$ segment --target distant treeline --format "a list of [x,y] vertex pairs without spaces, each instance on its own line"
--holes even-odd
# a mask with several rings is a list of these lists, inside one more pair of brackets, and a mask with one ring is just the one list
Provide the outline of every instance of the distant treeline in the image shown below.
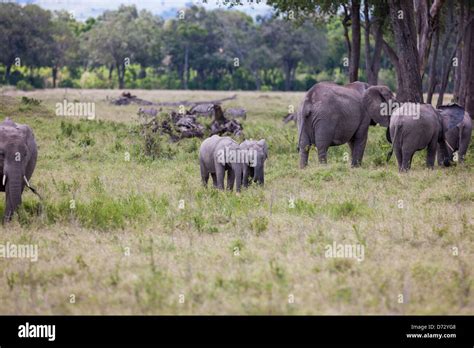
[[[344,25],[338,14],[305,21],[292,21],[279,17],[253,18],[238,10],[221,9],[209,11],[195,6],[177,12],[176,18],[166,20],[147,11],[139,11],[133,6],[121,6],[118,10],[105,12],[96,19],[92,18],[80,23],[67,11],[51,12],[35,5],[22,6],[11,3],[1,3],[0,10],[0,84],[10,84],[22,89],[53,87],[92,88],[110,88],[248,90],[306,90],[317,81],[332,80],[341,83],[348,82],[348,60]],[[396,86],[396,75],[391,64],[383,55],[380,60],[379,80],[394,89]],[[359,79],[366,80],[365,70],[360,68]]]

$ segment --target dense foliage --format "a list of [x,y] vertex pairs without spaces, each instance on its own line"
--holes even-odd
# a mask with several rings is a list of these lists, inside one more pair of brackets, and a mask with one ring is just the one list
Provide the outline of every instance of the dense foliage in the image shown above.
[[[254,19],[238,9],[206,11],[203,7],[194,6],[178,12],[176,18],[165,20],[146,11],[137,11],[136,6],[121,6],[117,11],[107,11],[97,18],[79,22],[66,12],[51,12],[34,5],[22,6],[10,3],[0,4],[0,37],[9,39],[0,41],[0,84],[13,84],[22,89],[51,87],[102,88],[139,88],[150,89],[169,88],[226,90],[231,89],[254,90],[305,90],[317,81],[332,80],[343,83],[347,81],[347,67],[343,62],[347,54],[343,37],[343,24],[338,16],[328,16],[319,20],[291,21],[283,16]],[[395,79],[394,72],[386,61],[382,60],[381,81],[394,87]],[[365,80],[362,70],[360,79]]]

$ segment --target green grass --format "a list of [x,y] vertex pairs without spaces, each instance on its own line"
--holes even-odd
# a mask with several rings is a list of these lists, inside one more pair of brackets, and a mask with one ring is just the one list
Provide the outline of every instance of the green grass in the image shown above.
[[[163,136],[153,146],[154,156],[146,156],[143,141],[137,131],[136,106],[117,107],[107,104],[106,96],[115,96],[118,91],[66,91],[69,98],[96,102],[96,121],[54,116],[54,102],[62,102],[65,90],[24,92],[13,91],[0,98],[0,120],[8,116],[33,128],[39,147],[39,160],[31,182],[45,198],[41,203],[31,192],[25,192],[23,205],[12,223],[0,229],[0,243],[38,244],[39,258],[36,264],[24,259],[0,259],[0,313],[9,314],[333,314],[474,314],[473,275],[470,265],[474,264],[473,189],[474,146],[471,142],[466,164],[447,169],[426,170],[423,151],[415,154],[412,172],[399,175],[394,158],[386,165],[385,156],[389,146],[380,127],[371,127],[362,168],[351,169],[347,158],[348,146],[329,148],[328,165],[318,165],[315,151],[311,150],[309,167],[299,171],[295,125],[280,122],[290,104],[298,105],[303,93],[270,93],[238,92],[238,98],[223,106],[243,106],[249,111],[243,129],[247,138],[265,138],[269,146],[265,187],[251,187],[239,194],[201,188],[198,158],[200,139],[188,139],[172,144]],[[203,100],[227,97],[229,92],[134,91],[139,97],[156,101]],[[365,260],[324,258],[324,246],[334,243],[364,244]],[[22,102],[22,95],[42,102]],[[398,303],[399,293],[404,295],[405,303]],[[5,209],[0,201],[0,214]],[[72,294],[76,303],[69,303]]]

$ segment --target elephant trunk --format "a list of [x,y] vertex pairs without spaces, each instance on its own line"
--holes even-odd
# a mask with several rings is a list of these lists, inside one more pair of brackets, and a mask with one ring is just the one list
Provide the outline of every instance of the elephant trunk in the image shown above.
[[234,166],[235,180],[236,187],[236,191],[239,192],[241,191],[242,181],[243,175],[243,171],[242,164],[238,164]]
[[23,177],[22,175],[10,175],[6,174],[6,184],[5,188],[6,198],[6,205],[4,217],[4,221],[7,222],[11,221],[13,215],[18,206],[21,204],[21,197],[24,186]]

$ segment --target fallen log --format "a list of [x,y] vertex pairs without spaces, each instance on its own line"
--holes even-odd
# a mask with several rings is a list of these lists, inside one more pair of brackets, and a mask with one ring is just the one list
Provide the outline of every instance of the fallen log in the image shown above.
[[122,94],[116,99],[112,99],[110,103],[116,105],[120,106],[133,104],[142,105],[153,105],[153,103],[149,101],[142,99],[138,98],[138,97],[133,95],[129,92],[122,92]]

